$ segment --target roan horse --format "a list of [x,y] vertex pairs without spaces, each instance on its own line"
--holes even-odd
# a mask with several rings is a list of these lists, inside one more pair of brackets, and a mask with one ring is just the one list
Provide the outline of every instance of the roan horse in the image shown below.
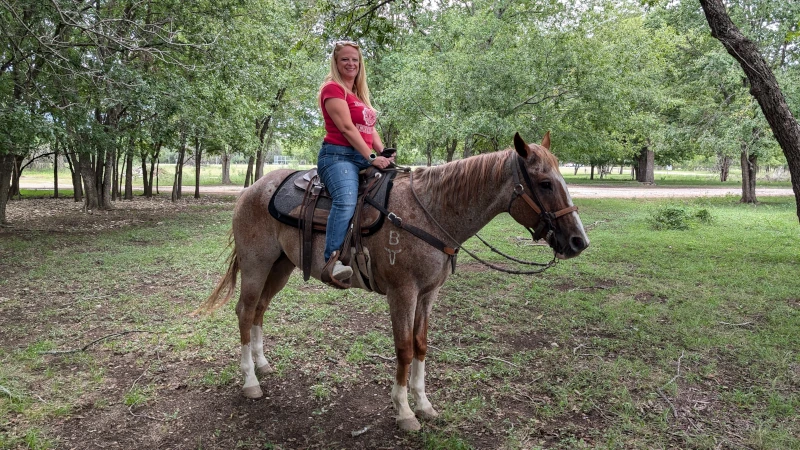
[[[536,230],[536,237],[544,237],[560,260],[578,256],[590,243],[558,169],[558,161],[550,150],[549,132],[540,145],[527,145],[517,133],[514,138],[515,149],[479,155],[431,168],[422,168],[396,176],[387,208],[407,223],[424,230],[451,246],[458,247],[500,213],[508,211],[519,224]],[[233,247],[227,272],[209,297],[197,311],[210,312],[225,304],[234,294],[237,272],[241,271],[241,293],[236,307],[241,340],[240,367],[244,375],[243,395],[252,399],[263,396],[256,374],[271,371],[263,350],[263,316],[272,299],[285,285],[300,259],[298,230],[275,219],[268,212],[268,203],[283,179],[293,172],[286,170],[277,170],[269,173],[242,193],[236,204],[232,225]],[[451,272],[451,256],[387,221],[377,233],[363,238],[363,245],[370,250],[373,280],[387,296],[397,359],[396,377],[391,394],[398,426],[404,430],[418,430],[421,426],[415,415],[427,420],[438,415],[425,394],[425,365],[428,319],[439,290]],[[319,280],[323,266],[324,234],[314,235],[311,275]],[[415,401],[415,411],[409,409],[408,388]]]

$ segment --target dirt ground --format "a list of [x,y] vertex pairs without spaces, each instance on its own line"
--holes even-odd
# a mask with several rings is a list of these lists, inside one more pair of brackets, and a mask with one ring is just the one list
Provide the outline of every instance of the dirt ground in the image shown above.
[[[191,388],[183,383],[190,371],[226,366],[235,355],[220,355],[217,361],[179,361],[156,348],[140,354],[118,354],[98,347],[91,351],[106,371],[107,380],[102,391],[86,391],[78,401],[79,407],[49,425],[49,432],[58,437],[57,448],[72,449],[106,448],[110,449],[267,448],[379,448],[384,449],[425,448],[423,435],[401,433],[395,426],[386,377],[393,371],[394,363],[377,359],[361,371],[358,377],[363,383],[335,393],[324,408],[307,394],[315,383],[313,373],[296,372],[287,378],[261,381],[269,387],[266,397],[258,400],[245,399],[240,395],[238,383],[202,390]],[[9,203],[8,217],[14,224],[14,230],[0,230],[0,238],[6,233],[46,232],[55,233],[86,232],[158,222],[167,214],[179,214],[190,202],[175,204],[166,199],[146,201],[138,198],[116,210],[101,214],[87,215],[74,203],[67,200],[38,199]],[[626,198],[712,196],[738,195],[738,189],[634,187],[616,188],[573,186],[569,188],[574,198]],[[143,410],[129,407],[120,402],[102,405],[103,398],[119,398],[141,378],[161,386],[156,401]],[[603,418],[577,414],[568,424],[542,424],[538,442],[545,444],[559,434],[562,426],[572,429],[602,429]],[[343,311],[356,317],[353,327],[364,333],[371,331],[390,333],[385,318],[356,311]],[[149,291],[172,289],[174,282],[166,273],[145,280],[136,288]],[[494,448],[494,429],[473,429],[471,444],[478,448]],[[37,311],[30,310],[14,315],[0,314],[0,330],[15,323],[33,321]],[[0,332],[0,345],[6,349],[23,346],[34,337]],[[197,201],[213,208],[230,209],[231,198],[205,196]],[[76,371],[81,364],[54,357],[49,362],[52,370]],[[201,194],[236,194],[242,190],[237,187],[201,187]],[[509,401],[506,408],[513,417],[514,407],[520,408],[520,417],[529,416],[530,403]],[[36,294],[35,287],[22,286],[25,280],[13,277],[7,288]],[[81,338],[85,343],[115,331],[101,326]],[[759,196],[792,195],[791,189],[758,189]],[[67,313],[58,320],[67,331],[80,319]],[[513,345],[527,347],[547,345],[548,339],[544,337]],[[74,300],[64,293],[55,301],[67,311]],[[435,392],[447,388],[429,379],[429,390]],[[158,361],[142,371],[139,360]],[[10,427],[25,419],[11,417]],[[338,365],[343,361],[328,360],[325,364]],[[484,270],[479,267],[465,267],[461,270]],[[0,273],[8,269],[0,261]]]

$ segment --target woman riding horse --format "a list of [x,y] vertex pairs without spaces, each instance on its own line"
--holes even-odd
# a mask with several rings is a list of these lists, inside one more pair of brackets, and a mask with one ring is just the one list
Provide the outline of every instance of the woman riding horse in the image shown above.
[[332,280],[343,281],[349,279],[353,273],[351,268],[342,264],[338,257],[357,203],[359,171],[372,165],[380,169],[386,168],[395,159],[378,156],[384,146],[374,127],[377,115],[371,104],[363,56],[359,46],[354,41],[340,41],[335,43],[331,57],[330,70],[320,88],[319,103],[324,119],[326,135],[318,155],[318,175],[333,199],[327,223],[324,257],[327,262],[325,269]]

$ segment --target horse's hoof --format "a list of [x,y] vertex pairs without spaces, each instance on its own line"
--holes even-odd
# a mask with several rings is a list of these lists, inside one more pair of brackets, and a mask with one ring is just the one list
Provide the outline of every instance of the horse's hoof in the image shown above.
[[415,414],[419,417],[425,420],[431,420],[437,418],[440,414],[431,406],[425,408],[416,409]]
[[409,432],[414,431],[418,431],[422,428],[419,422],[414,416],[408,418],[402,419],[397,419],[397,424],[400,429]]
[[258,367],[257,370],[259,374],[264,375],[274,373],[274,370],[270,364],[265,364],[265,365]]
[[262,397],[263,393],[259,385],[255,385],[257,386],[244,387],[242,391],[243,394],[246,398],[255,399]]

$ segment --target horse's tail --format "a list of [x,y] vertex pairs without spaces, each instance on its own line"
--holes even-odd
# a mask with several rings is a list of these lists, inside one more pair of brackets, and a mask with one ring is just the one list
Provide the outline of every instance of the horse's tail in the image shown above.
[[214,290],[201,306],[191,313],[190,315],[207,314],[212,312],[226,304],[231,298],[235,291],[239,267],[236,247],[232,231],[228,235],[228,246],[232,249],[230,254],[227,259],[228,267],[227,271]]

